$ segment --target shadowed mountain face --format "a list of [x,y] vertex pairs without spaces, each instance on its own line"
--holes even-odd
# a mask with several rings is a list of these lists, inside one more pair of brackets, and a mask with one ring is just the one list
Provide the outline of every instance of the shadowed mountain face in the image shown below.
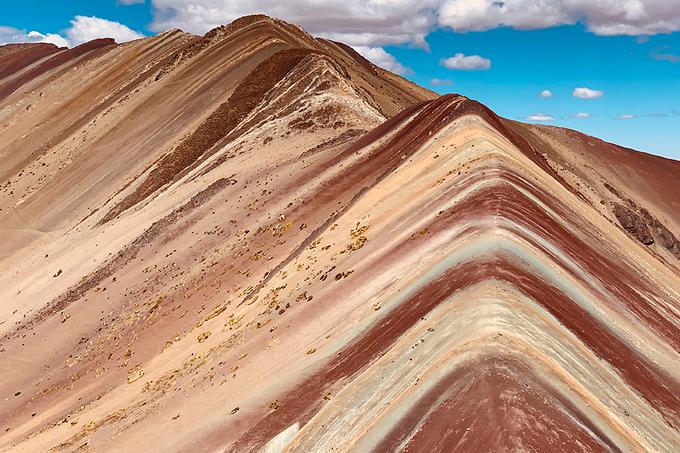
[[439,96],[371,64],[343,44],[313,38],[299,28],[264,16],[249,16],[198,37],[175,30],[121,46],[104,39],[69,50],[46,45],[0,46],[0,367],[0,451],[677,451],[680,436],[680,163],[626,149],[571,131],[504,120],[479,103],[458,95]]

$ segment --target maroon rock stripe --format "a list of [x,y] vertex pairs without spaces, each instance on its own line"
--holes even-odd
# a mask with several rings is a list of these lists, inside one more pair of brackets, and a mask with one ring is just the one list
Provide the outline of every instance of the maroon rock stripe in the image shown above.
[[574,405],[533,372],[529,365],[515,358],[491,355],[485,355],[477,359],[470,360],[456,368],[419,399],[416,406],[407,413],[393,430],[386,435],[374,451],[457,451],[476,452],[525,450],[534,451],[621,451],[618,447]]

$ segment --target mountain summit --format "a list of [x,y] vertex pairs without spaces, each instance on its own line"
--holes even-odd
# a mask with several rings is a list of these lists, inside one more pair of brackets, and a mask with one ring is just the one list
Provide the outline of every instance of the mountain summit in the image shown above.
[[121,45],[100,39],[69,50],[45,44],[0,46],[0,365],[0,450],[9,451],[676,451],[680,424],[680,163],[609,144],[570,130],[514,122],[461,95],[440,96],[376,66],[343,44],[313,37],[294,25],[262,15],[245,17],[200,37],[176,30]]

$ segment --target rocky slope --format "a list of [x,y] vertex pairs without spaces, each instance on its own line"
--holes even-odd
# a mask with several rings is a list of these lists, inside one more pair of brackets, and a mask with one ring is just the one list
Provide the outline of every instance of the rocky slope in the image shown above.
[[121,46],[104,39],[71,50],[45,46],[0,47],[0,245],[0,448],[4,451],[258,451],[520,451],[675,451],[678,444],[680,352],[680,163],[617,147],[572,131],[510,122],[462,95],[439,96],[376,67],[342,44],[313,38],[295,26],[263,16],[249,16],[198,38],[176,30]]

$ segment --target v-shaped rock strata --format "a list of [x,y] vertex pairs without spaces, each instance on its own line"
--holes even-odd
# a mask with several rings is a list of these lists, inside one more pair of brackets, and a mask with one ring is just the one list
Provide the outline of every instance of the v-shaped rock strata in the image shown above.
[[[341,444],[362,451],[427,450],[446,451],[533,450],[670,450],[677,436],[679,410],[678,383],[677,287],[651,279],[647,271],[616,246],[627,238],[605,221],[591,222],[590,207],[496,129],[463,98],[444,98],[421,108],[427,117],[400,124],[386,146],[376,148],[368,162],[379,162],[383,153],[401,161],[378,181],[370,184],[356,201],[335,220],[339,230],[367,227],[365,245],[345,258],[329,252],[335,271],[353,272],[330,285],[311,284],[315,307],[296,323],[315,324],[321,315],[330,344],[323,349],[327,362],[278,398],[281,409],[261,416],[260,420],[232,445],[233,451],[254,449],[291,426],[301,425],[288,447],[292,451],[329,450]],[[339,241],[331,231],[325,230],[322,243]],[[272,288],[285,282],[275,278]],[[423,126],[421,135],[412,131]]]

